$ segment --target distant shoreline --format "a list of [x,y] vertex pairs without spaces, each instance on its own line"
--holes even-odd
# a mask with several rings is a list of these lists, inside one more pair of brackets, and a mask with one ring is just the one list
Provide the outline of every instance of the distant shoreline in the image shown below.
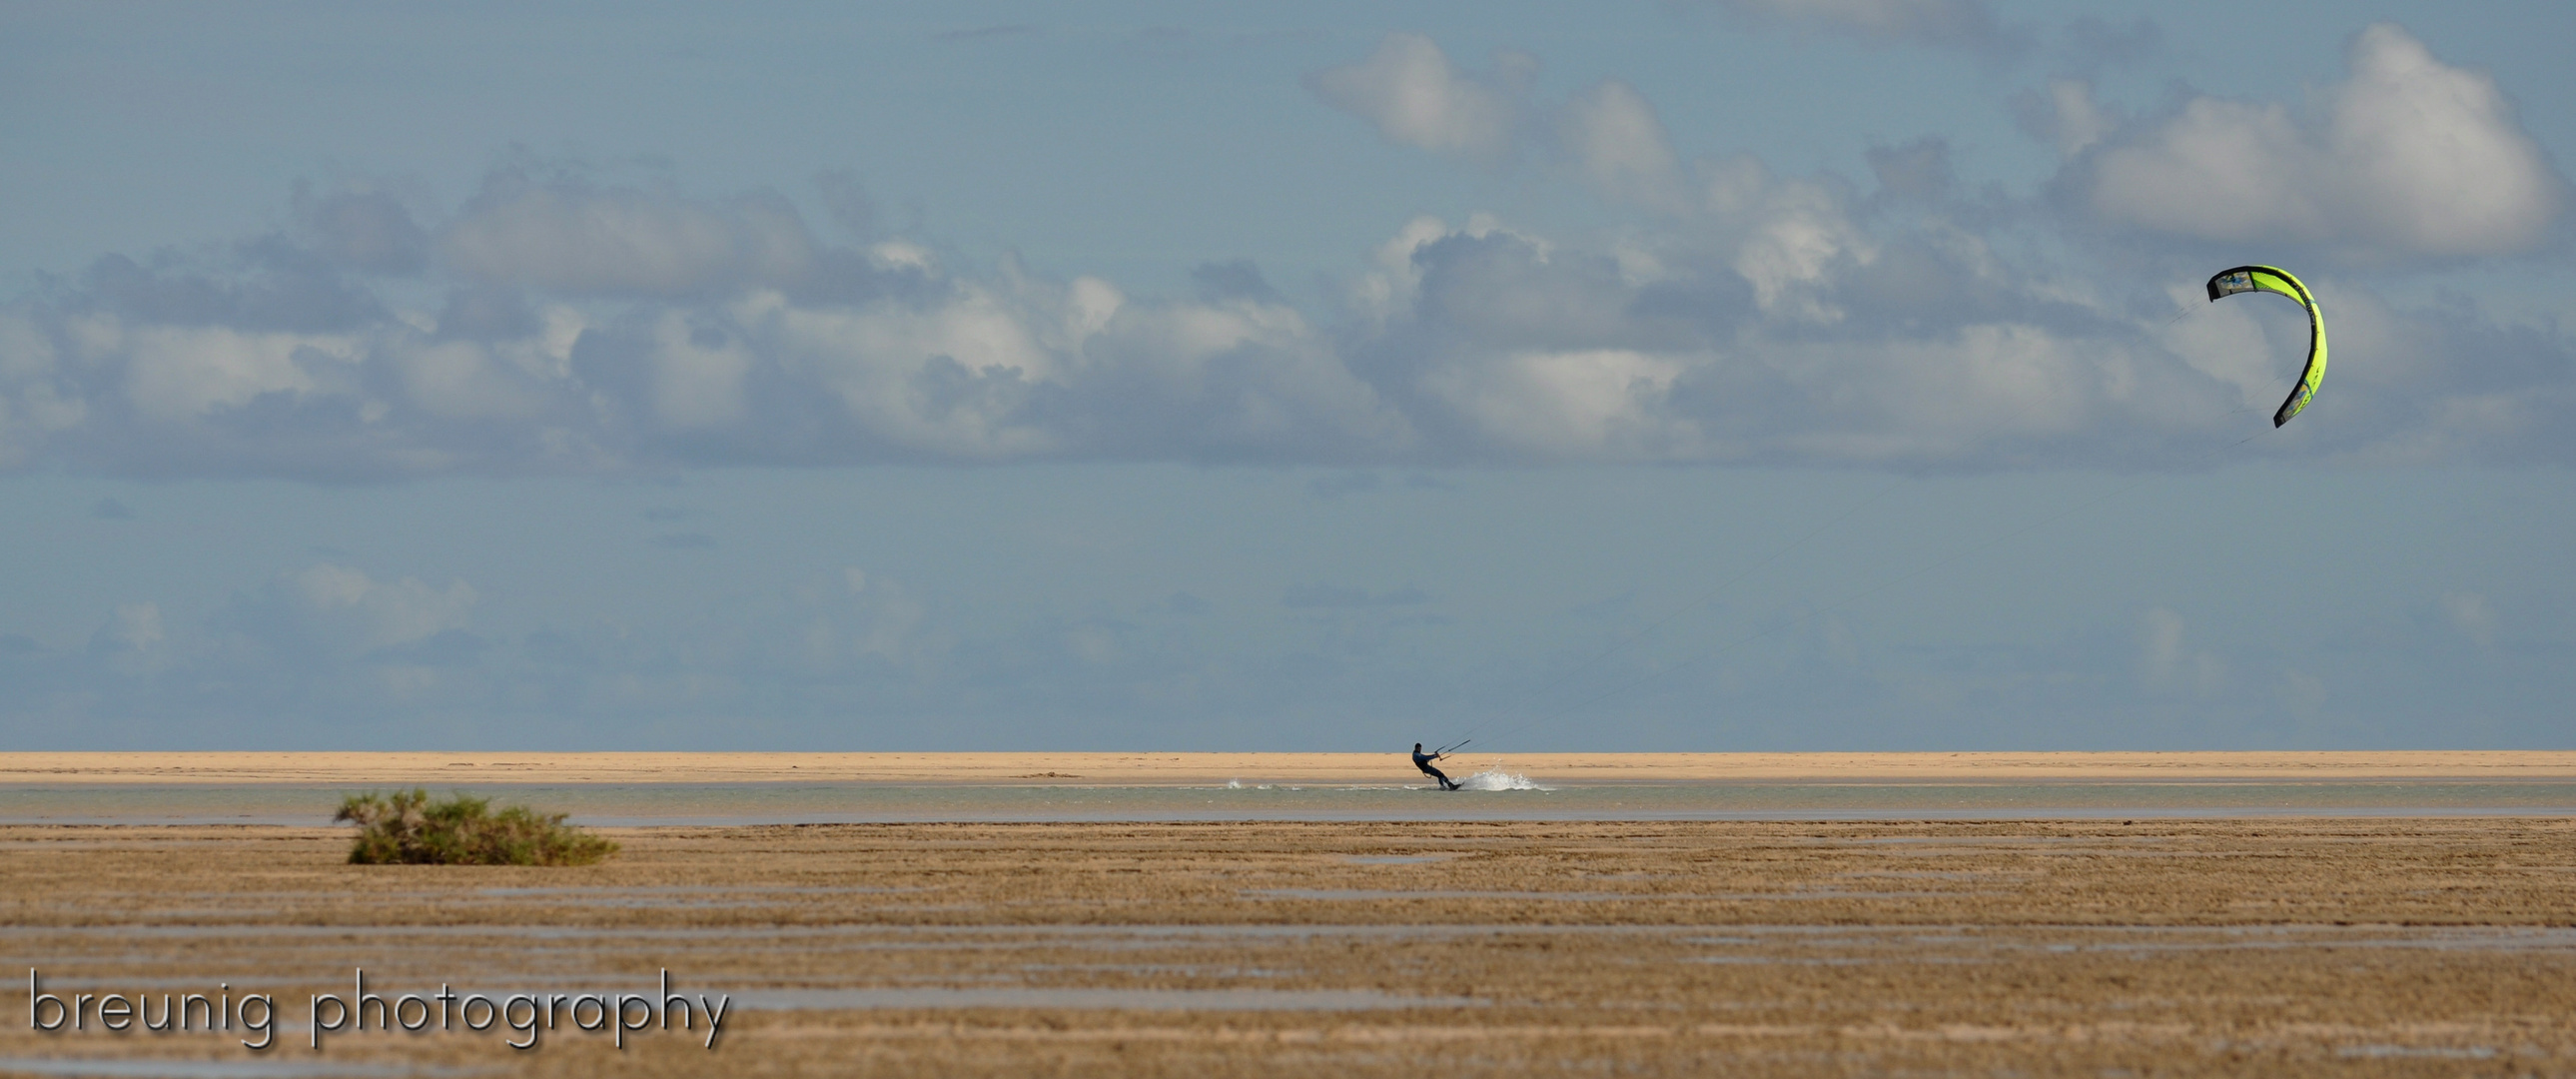
[[[1375,753],[1004,752],[990,753],[25,752],[0,754],[0,785],[197,784],[709,783],[824,782],[1181,786],[1242,782],[1379,783],[1413,774],[1403,752]],[[2323,752],[1598,753],[1464,753],[1450,759],[1452,769],[1504,771],[1595,784],[1730,781],[1851,781],[1893,783],[2242,781],[2576,781],[2576,750],[2498,751],[2441,750]]]

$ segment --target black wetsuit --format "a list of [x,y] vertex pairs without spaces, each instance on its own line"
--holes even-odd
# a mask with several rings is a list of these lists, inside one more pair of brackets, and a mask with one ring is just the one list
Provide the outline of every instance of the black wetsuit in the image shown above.
[[1432,777],[1439,782],[1443,790],[1457,790],[1459,785],[1452,781],[1431,763],[1439,758],[1440,754],[1423,753],[1418,745],[1412,756],[1413,761],[1419,770]]

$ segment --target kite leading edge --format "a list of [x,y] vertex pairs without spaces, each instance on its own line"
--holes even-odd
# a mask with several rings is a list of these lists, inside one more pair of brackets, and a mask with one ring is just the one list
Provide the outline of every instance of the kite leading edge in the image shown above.
[[2207,283],[2208,296],[2213,302],[2225,296],[2243,292],[2268,291],[2288,297],[2301,303],[2309,316],[2312,338],[2306,365],[2298,382],[2274,416],[2275,428],[2281,426],[2304,409],[2314,397],[2327,366],[2328,346],[2320,310],[2310,293],[2296,277],[2285,271],[2270,266],[2246,265],[2223,271],[2213,276]]

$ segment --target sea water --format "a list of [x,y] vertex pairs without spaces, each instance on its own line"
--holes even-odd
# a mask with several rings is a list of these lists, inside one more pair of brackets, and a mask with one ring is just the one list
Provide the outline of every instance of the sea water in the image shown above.
[[[613,826],[927,822],[1795,820],[1967,820],[2301,816],[2576,815],[2576,781],[2487,782],[2418,780],[1942,782],[1830,781],[1583,782],[1489,770],[1463,777],[1456,792],[1398,781],[1379,784],[1294,784],[1241,779],[1217,786],[1113,786],[1033,783],[975,784],[786,781],[710,783],[476,783],[432,786],[433,795],[456,791],[570,815],[574,824]],[[0,784],[0,824],[326,824],[345,795],[396,785],[232,784]]]

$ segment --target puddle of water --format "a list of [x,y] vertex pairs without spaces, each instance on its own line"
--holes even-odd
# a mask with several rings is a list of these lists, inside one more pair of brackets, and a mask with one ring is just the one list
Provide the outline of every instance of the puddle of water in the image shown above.
[[2338,1047],[2336,1056],[2343,1058],[2367,1058],[2374,1059],[2397,1058],[2487,1060],[2498,1056],[2496,1049],[2484,1046],[2460,1047],[2408,1046],[2385,1044],[2367,1044]]
[[758,990],[734,992],[734,1004],[757,1010],[870,1010],[986,1008],[1035,1008],[1148,1011],[1348,1011],[1417,1008],[1481,1007],[1488,1002],[1466,997],[1411,997],[1364,990],[1154,989],[1051,988],[1037,987],[990,988],[897,987],[893,988]]

